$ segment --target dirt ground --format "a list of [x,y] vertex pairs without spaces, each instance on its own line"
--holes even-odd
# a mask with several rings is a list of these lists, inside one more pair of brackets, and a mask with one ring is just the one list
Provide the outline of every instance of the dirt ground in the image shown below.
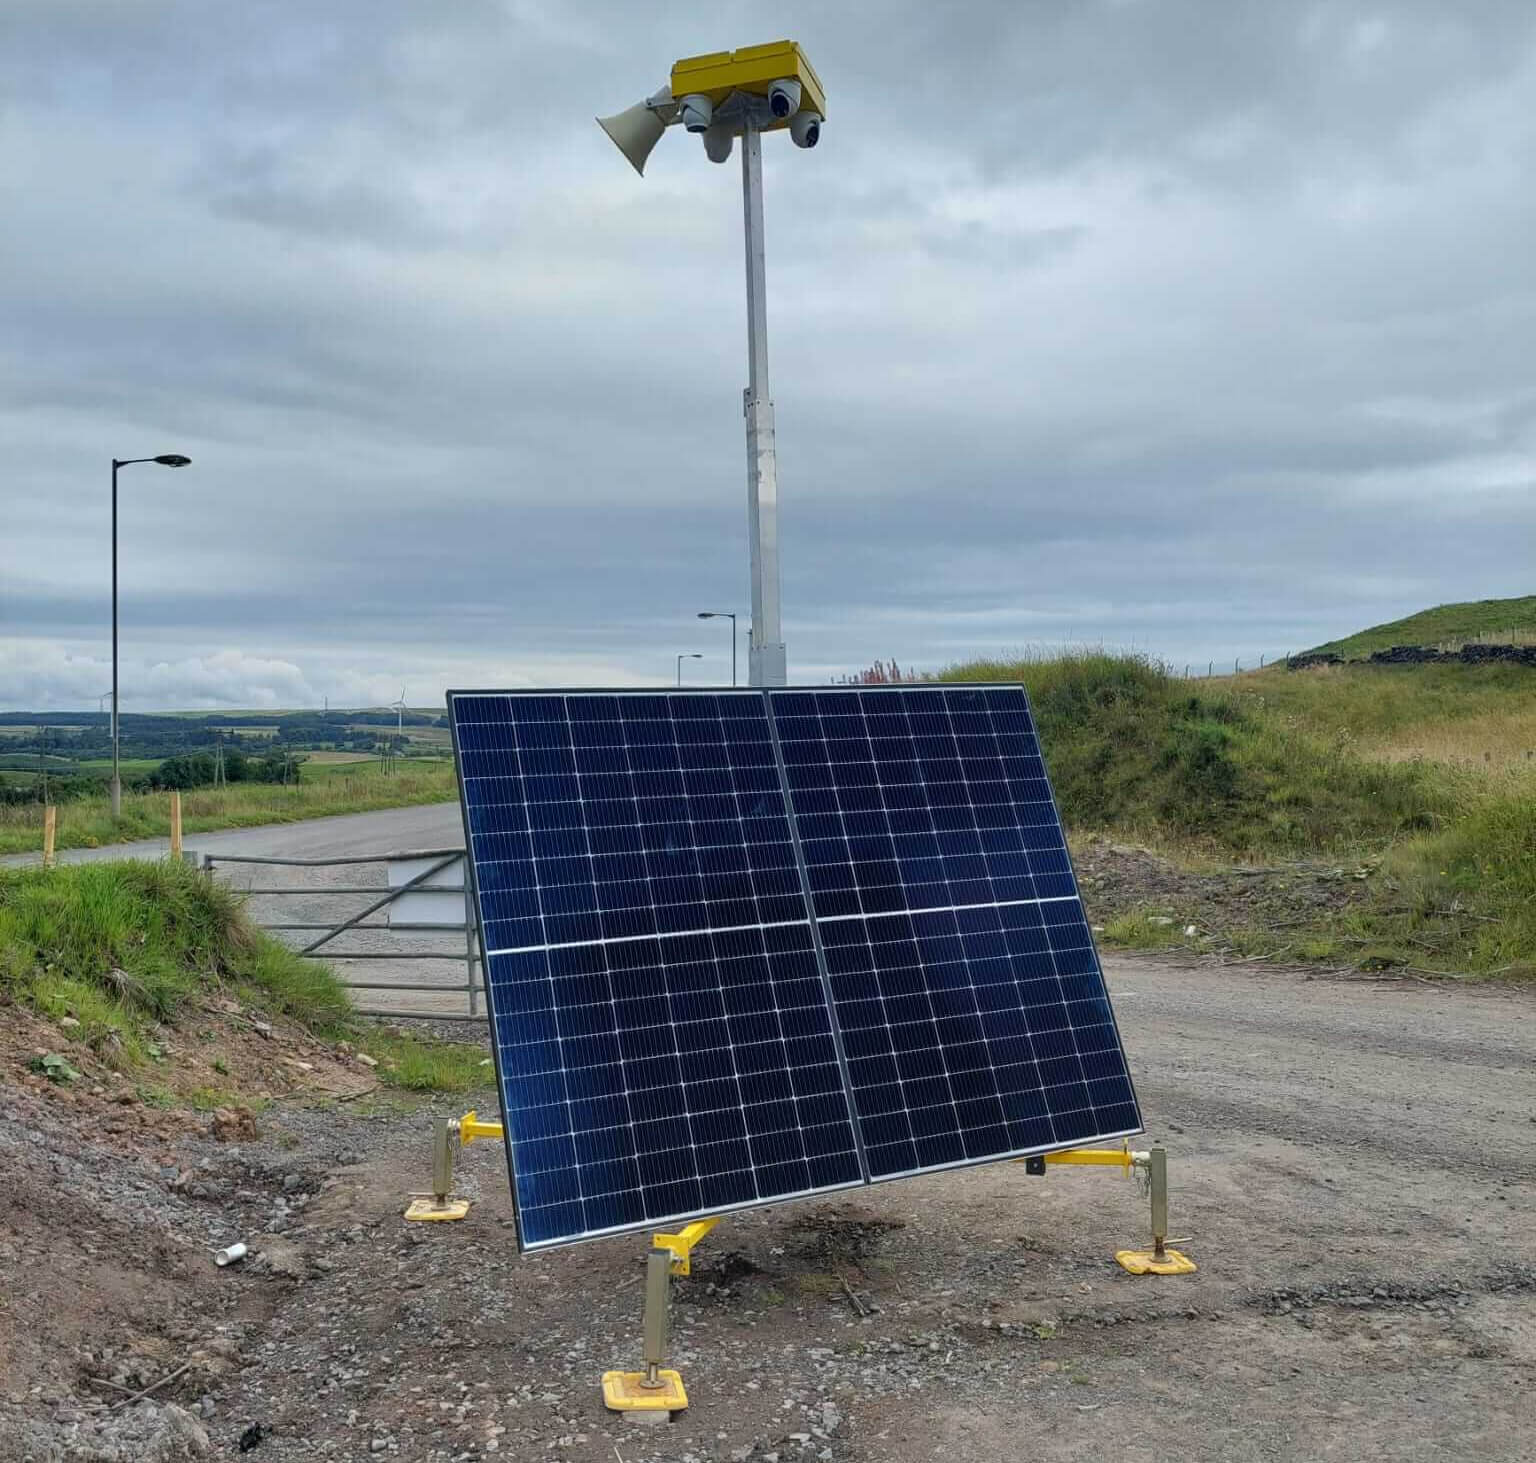
[[[458,1186],[477,1201],[463,1224],[408,1226],[400,1209],[427,1176],[429,1121],[477,1101],[404,1106],[382,1091],[347,1100],[283,1097],[259,1115],[260,1138],[214,1139],[200,1123],[110,1134],[46,1086],[0,1085],[0,1460],[147,1460],[236,1456],[243,1435],[252,1459],[560,1459],[574,1463],[809,1460],[1526,1459],[1536,1447],[1536,992],[1110,956],[1108,973],[1151,1136],[1169,1147],[1174,1231],[1201,1269],[1189,1278],[1130,1278],[1111,1253],[1146,1236],[1146,1203],[1134,1183],[1108,1171],[987,1167],[732,1216],[698,1250],[694,1277],[674,1283],[674,1352],[694,1405],[664,1427],[626,1426],[601,1407],[601,1371],[639,1363],[643,1236],[518,1258],[501,1147],[479,1142],[462,1154]],[[254,1252],[238,1266],[215,1269],[211,1249],[240,1239]],[[106,1407],[190,1363],[148,1400],[108,1413]]]
[[[1229,947],[1229,936],[1235,931],[1289,931],[1324,928],[1341,913],[1368,900],[1367,867],[1327,860],[1298,860],[1267,867],[1243,863],[1190,869],[1152,850],[1095,836],[1073,844],[1073,862],[1087,908],[1097,927],[1119,915],[1136,912],[1175,917],[1173,937],[1192,951],[1217,952]],[[1188,921],[1194,923],[1195,936],[1182,937]],[[1283,938],[1269,942],[1270,952],[1283,943]]]

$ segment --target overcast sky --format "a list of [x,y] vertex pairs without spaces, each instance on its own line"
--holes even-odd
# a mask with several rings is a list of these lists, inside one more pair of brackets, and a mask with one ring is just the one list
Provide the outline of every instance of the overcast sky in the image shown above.
[[0,15],[0,707],[90,706],[109,684],[109,459],[183,451],[191,469],[126,468],[121,529],[124,707],[278,706],[438,701],[445,686],[638,683],[671,679],[676,651],[706,651],[697,679],[729,676],[728,631],[696,610],[747,608],[740,174],[673,129],[639,179],[592,120],[656,89],[676,56],[794,36],[826,83],[829,117],[816,151],[764,139],[771,364],[778,425],[786,630],[792,681],[820,680],[889,656],[920,667],[1033,646],[1109,642],[1184,662],[1252,662],[1442,601],[1536,592],[1536,5],[1505,3],[1073,0],[748,5],[578,0],[4,0]]

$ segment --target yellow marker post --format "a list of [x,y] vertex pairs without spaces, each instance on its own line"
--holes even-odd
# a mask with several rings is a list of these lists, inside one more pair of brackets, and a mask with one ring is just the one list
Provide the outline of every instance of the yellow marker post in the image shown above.
[[56,805],[48,804],[44,806],[43,823],[43,843],[42,862],[45,869],[54,867],[55,860],[56,826]]
[[182,858],[182,810],[181,793],[174,789],[170,794],[170,857],[179,862]]

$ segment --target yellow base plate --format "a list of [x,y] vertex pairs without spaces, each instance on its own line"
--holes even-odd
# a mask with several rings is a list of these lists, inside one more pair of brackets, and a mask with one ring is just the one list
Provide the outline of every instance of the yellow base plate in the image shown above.
[[613,1411],[675,1411],[687,1408],[688,1400],[679,1372],[669,1369],[660,1369],[658,1373],[659,1387],[645,1387],[645,1373],[610,1371],[603,1374],[602,1387],[605,1405]]
[[1155,1258],[1154,1251],[1123,1250],[1116,1253],[1115,1259],[1124,1269],[1133,1274],[1182,1275],[1196,1272],[1198,1266],[1180,1251],[1169,1248],[1164,1250],[1162,1259]]
[[466,1199],[449,1199],[440,1205],[433,1198],[421,1198],[412,1201],[404,1213],[404,1218],[409,1221],[426,1222],[461,1220],[467,1217],[472,1203]]

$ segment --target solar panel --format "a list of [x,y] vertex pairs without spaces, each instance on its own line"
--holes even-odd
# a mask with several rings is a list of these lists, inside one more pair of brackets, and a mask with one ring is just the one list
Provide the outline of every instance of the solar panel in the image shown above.
[[1139,1115],[1022,689],[932,686],[868,689],[450,694],[521,1246],[531,1249],[946,1167],[1035,1153],[1141,1131]]
[[1057,1148],[1141,1131],[1137,1106],[1024,693],[1019,687],[897,687],[769,694],[871,1181]]
[[532,1248],[860,1183],[861,1168],[763,697],[752,695],[459,695],[450,699],[487,962],[487,985],[521,1244]]

